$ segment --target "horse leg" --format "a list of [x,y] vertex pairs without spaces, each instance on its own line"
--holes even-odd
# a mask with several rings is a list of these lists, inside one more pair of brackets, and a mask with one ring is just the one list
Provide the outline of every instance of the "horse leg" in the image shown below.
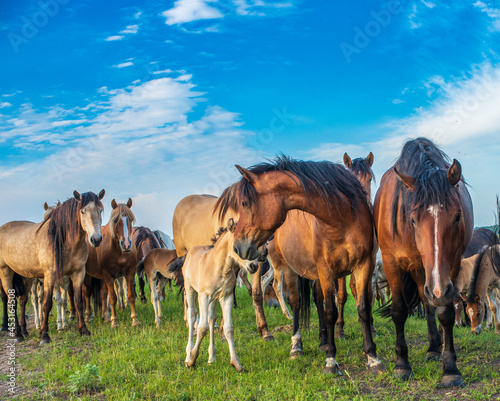
[[147,302],[145,294],[145,281],[143,277],[139,277],[139,296],[140,300],[142,303],[146,303]]
[[210,342],[208,352],[209,350],[209,356],[208,363],[210,364],[214,363],[216,359],[215,336],[216,311],[216,302],[214,301],[209,303],[208,310],[208,322],[209,326]]
[[230,295],[220,299],[220,303],[222,311],[224,324],[224,331],[226,335],[227,341],[229,347],[230,357],[230,362],[233,367],[240,373],[245,372],[245,370],[242,366],[237,356],[235,348],[234,339],[234,331],[231,314],[232,310],[232,302],[231,295]]
[[[85,269],[81,269],[81,270],[71,276],[71,280],[74,291],[74,297],[77,314],[77,328],[81,336],[90,336],[91,332],[87,329],[84,316],[84,304],[82,294],[82,285],[85,278]],[[90,287],[88,288],[89,294],[88,298],[89,306],[90,308]]]
[[254,274],[251,285],[251,292],[256,318],[256,322],[258,330],[261,336],[264,341],[271,341],[275,339],[269,330],[267,322],[264,311],[264,301],[262,289],[261,284],[261,276],[264,263],[263,262],[259,262],[257,271]]
[[51,339],[48,333],[48,326],[49,316],[52,306],[52,301],[54,286],[54,277],[50,274],[44,275],[44,296],[45,294],[43,305],[43,322],[40,331],[40,345],[50,343]]
[[357,306],[358,317],[362,327],[363,339],[363,348],[364,354],[367,360],[367,367],[373,374],[380,374],[386,371],[382,363],[376,353],[376,346],[373,340],[373,327],[372,304],[373,303],[372,280],[373,265],[371,259],[366,262],[359,264],[357,270],[351,275],[351,283],[355,283],[356,304]]
[[[269,280],[274,279],[273,284],[273,288],[275,292],[283,314],[290,320],[292,320],[292,316],[285,301],[283,296],[283,292],[284,270],[288,267],[277,252],[274,246],[270,245],[268,248],[268,259],[270,266],[269,271],[274,271],[273,277],[272,275]],[[261,290],[264,293],[265,288]]]
[[70,280],[69,280],[67,292],[67,295],[69,299],[70,306],[70,310],[69,321],[71,321],[75,319],[77,314],[76,309],[75,298],[75,294],[72,281]]
[[150,284],[151,292],[151,301],[154,309],[155,319],[155,324],[158,329],[160,329],[160,317],[158,311],[158,289],[156,285],[155,273],[153,273],[149,278],[148,276],[148,280]]
[[435,312],[435,308],[430,305],[427,298],[424,293],[425,275],[423,270],[412,271],[411,275],[418,287],[419,295],[424,307],[428,330],[428,334],[429,346],[427,351],[425,361],[436,361],[441,359],[441,344],[442,346],[441,338],[436,323]]
[[458,296],[454,298],[454,303],[455,319],[455,323],[456,327],[460,327],[464,326],[464,323],[462,319],[463,305],[463,299],[459,296]]
[[37,291],[38,283],[38,279],[34,279],[32,287],[30,293],[30,298],[33,308],[34,314],[35,328],[38,329],[40,328],[40,320],[38,306],[38,300]]
[[197,314],[195,305],[196,301],[196,293],[192,287],[190,286],[189,282],[185,281],[185,290],[186,294],[185,299],[185,313],[187,321],[186,322],[188,326],[188,342],[186,348],[186,357],[185,362],[186,366],[190,366],[188,364],[191,358],[191,353],[193,349],[194,345],[193,338],[194,340],[195,325]]
[[23,278],[26,292],[20,297],[20,323],[21,331],[24,337],[28,337],[29,335],[27,330],[26,313],[26,305],[28,301],[29,297],[29,295],[32,285],[33,279],[25,278]]
[[117,305],[120,310],[124,310],[123,299],[121,291],[122,291],[122,288],[120,284],[119,278],[114,280],[114,288],[115,292],[117,295]]
[[289,291],[289,300],[293,315],[293,328],[292,332],[290,358],[293,359],[303,356],[303,346],[299,323],[300,309],[299,293],[298,284],[298,275],[291,269],[287,266],[283,268],[285,281]]
[[[85,304],[85,308],[84,317],[85,321],[88,322],[92,319],[91,296],[91,294],[90,279],[88,283],[84,282],[81,287],[81,292],[84,299]],[[73,288],[73,278],[71,281]],[[75,298],[76,296],[74,293],[73,297]],[[97,313],[97,311],[94,312]]]
[[[127,285],[128,299],[131,310],[132,327],[137,327],[141,325],[137,317],[136,309],[135,304],[136,295],[134,286],[135,278],[135,270],[134,268],[128,276],[126,281]],[[155,286],[151,287],[151,291],[154,291],[154,287]]]
[[208,325],[208,309],[210,301],[208,297],[204,294],[198,295],[199,313],[199,320],[197,330],[197,339],[195,344],[193,348],[190,353],[189,357],[186,363],[186,367],[193,367],[199,354],[199,349],[202,341],[205,336],[209,330]]
[[159,318],[162,318],[162,314],[160,296],[161,292],[165,289],[166,285],[169,280],[162,276],[162,278],[159,278],[157,283],[156,286],[156,291],[158,295],[156,302],[157,302],[157,309]]
[[337,304],[338,302],[338,318],[336,322],[336,329],[335,338],[346,338],[344,331],[344,307],[348,298],[346,277],[338,278]]
[[[104,279],[108,295],[106,298],[109,298],[109,304],[111,311],[111,315],[110,319],[111,323],[111,328],[118,328],[118,323],[116,311],[117,297],[116,293],[114,289],[114,279],[108,276],[107,275]],[[107,309],[108,302],[103,298],[103,309],[105,308]]]
[[0,281],[0,295],[2,300],[3,308],[3,315],[2,324],[0,330],[1,331],[8,331],[8,299],[7,294],[4,290],[2,285]]
[[324,299],[323,294],[319,280],[316,280],[314,284],[314,293],[313,291],[314,300],[318,314],[319,324],[319,337],[320,343],[319,347],[320,351],[326,351],[327,341],[327,330],[325,321],[324,316]]
[[495,297],[494,290],[489,288],[488,287],[487,296],[489,305],[491,310],[491,314],[494,320],[495,328],[495,334],[500,334],[500,308],[498,308]]
[[62,320],[62,304],[61,289],[59,284],[56,284],[54,290],[54,294],[56,303],[57,315],[57,330],[61,332],[64,328],[64,326]]

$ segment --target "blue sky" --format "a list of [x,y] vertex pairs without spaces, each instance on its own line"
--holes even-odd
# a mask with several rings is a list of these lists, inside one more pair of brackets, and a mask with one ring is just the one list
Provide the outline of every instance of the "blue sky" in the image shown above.
[[422,135],[432,138],[450,157],[460,160],[474,200],[476,225],[492,224],[495,196],[499,192],[500,150],[500,2],[477,1],[435,2],[430,1],[348,2],[293,0],[269,1],[260,0],[96,1],[57,0],[25,1],[4,0],[0,6],[0,146],[0,223],[18,219],[41,220],[44,202],[55,203],[78,191],[107,189],[106,210],[112,198],[123,201],[132,196],[138,223],[170,233],[173,208],[184,196],[195,193],[218,193],[239,178],[233,164],[250,165],[281,152],[302,159],[341,161],[345,150],[354,158],[374,152],[377,179],[391,166],[406,139]]

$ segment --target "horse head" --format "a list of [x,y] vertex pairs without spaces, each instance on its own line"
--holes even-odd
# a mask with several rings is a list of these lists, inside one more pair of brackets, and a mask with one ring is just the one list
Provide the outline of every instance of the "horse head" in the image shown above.
[[105,194],[105,190],[103,188],[97,196],[91,192],[80,194],[75,190],[73,194],[75,199],[78,201],[79,215],[81,226],[87,234],[89,242],[93,247],[97,247],[101,244],[102,240],[101,230],[103,206],[101,202]]
[[373,154],[371,151],[366,158],[357,158],[352,161],[347,153],[344,154],[343,161],[345,166],[354,173],[359,180],[363,188],[367,194],[367,198],[368,202],[371,202],[371,184],[374,178],[374,174],[371,168],[373,166],[374,158]]
[[257,248],[257,257],[254,259],[242,259],[236,251],[236,248],[234,244],[234,233],[237,225],[232,218],[228,220],[227,229],[231,234],[231,244],[229,244],[229,249],[231,249],[233,258],[239,265],[241,267],[251,274],[255,273],[257,270],[260,262],[264,262],[267,258],[267,247],[265,244]]
[[111,205],[113,210],[112,211],[110,219],[110,229],[112,236],[118,243],[122,252],[131,252],[133,245],[132,237],[133,233],[133,224],[135,220],[135,217],[131,210],[132,204],[132,200],[130,197],[125,205],[122,203],[118,204],[115,199],[112,200]]

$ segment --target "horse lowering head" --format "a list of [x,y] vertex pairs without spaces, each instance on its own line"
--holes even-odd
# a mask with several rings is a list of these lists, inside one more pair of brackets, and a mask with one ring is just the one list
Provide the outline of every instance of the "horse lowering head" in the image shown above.
[[135,221],[135,217],[131,210],[132,204],[132,200],[130,197],[125,205],[122,203],[118,204],[115,199],[112,200],[111,205],[113,210],[112,211],[110,219],[110,229],[112,237],[117,241],[120,247],[123,252],[130,252],[132,249],[133,224]]
[[[81,194],[75,190],[73,194],[75,199],[78,201],[79,217],[82,229],[87,233],[89,242],[93,247],[97,247],[101,244],[102,240],[101,230],[103,206],[101,202],[105,194],[105,190],[103,188],[97,195],[92,192],[89,192]],[[54,209],[58,211],[58,208]]]
[[455,159],[447,171],[439,168],[428,169],[420,175],[414,177],[400,172],[394,167],[395,172],[408,192],[408,207],[405,214],[413,233],[417,250],[421,257],[426,276],[424,292],[430,303],[435,306],[445,305],[452,301],[454,294],[454,287],[450,278],[451,270],[456,262],[457,254],[462,248],[464,228],[464,222],[460,200],[456,188],[461,179],[461,164]]
[[357,158],[352,160],[346,152],[344,155],[343,162],[346,167],[354,173],[359,180],[363,188],[366,192],[368,201],[371,201],[371,184],[374,178],[374,174],[371,168],[373,165],[374,157],[371,151],[366,158]]
[[234,245],[234,233],[237,226],[232,218],[228,220],[227,228],[228,232],[232,233],[230,241],[229,249],[231,249],[233,259],[238,263],[241,268],[245,269],[248,273],[252,274],[256,272],[258,268],[260,262],[264,262],[267,258],[267,247],[265,244],[257,249],[258,255],[255,259],[242,259],[236,251],[237,249]]
[[482,330],[482,321],[483,323],[485,313],[484,302],[482,302],[478,294],[474,294],[473,296],[466,298],[467,303],[466,308],[466,312],[469,317],[471,326],[471,332],[474,334],[480,334]]

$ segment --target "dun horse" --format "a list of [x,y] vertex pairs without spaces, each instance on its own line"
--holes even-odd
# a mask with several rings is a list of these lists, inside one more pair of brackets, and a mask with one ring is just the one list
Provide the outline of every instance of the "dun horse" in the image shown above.
[[[13,281],[14,273],[31,278],[43,278],[45,296],[43,308],[43,323],[41,329],[41,344],[50,342],[48,331],[48,321],[52,303],[54,284],[65,275],[69,276],[73,283],[78,313],[78,322],[77,327],[81,335],[90,335],[83,318],[83,306],[81,292],[81,287],[85,274],[85,264],[89,251],[85,238],[87,237],[92,247],[99,246],[102,239],[100,231],[101,227],[101,213],[103,209],[101,201],[105,193],[104,189],[97,195],[89,191],[81,195],[74,190],[74,197],[66,201],[59,207],[50,212],[40,224],[24,221],[16,221],[7,223],[0,228],[0,278],[6,292],[13,289]],[[16,313],[15,312],[16,339],[20,341],[23,339]]]
[[[186,366],[191,367],[195,365],[201,342],[209,330],[210,334],[209,357],[208,363],[215,363],[215,345],[214,336],[216,317],[216,302],[219,301],[222,309],[224,325],[224,333],[228,343],[230,354],[230,362],[239,373],[244,370],[236,354],[234,342],[233,327],[231,314],[233,303],[233,289],[236,284],[236,269],[241,266],[251,274],[255,273],[259,264],[255,261],[249,262],[241,259],[234,251],[234,234],[235,225],[233,219],[229,219],[227,227],[220,230],[214,239],[213,246],[199,246],[191,248],[187,253],[185,259],[181,258],[178,262],[171,265],[171,272],[178,271],[181,266],[184,279],[184,285],[186,297],[188,322],[189,326],[188,343],[186,349]],[[196,294],[198,294],[199,318],[197,329],[197,341],[193,344],[196,316]]]
[[[122,203],[118,204],[114,199],[111,203],[113,209],[108,224],[102,227],[102,235],[103,239],[101,247],[89,253],[87,264],[87,274],[92,277],[99,279],[104,280],[107,288],[107,292],[103,288],[102,295],[102,317],[106,319],[107,297],[108,292],[111,309],[111,328],[117,327],[117,321],[116,308],[117,298],[114,287],[114,280],[122,276],[126,277],[128,290],[128,298],[131,309],[132,326],[139,326],[140,322],[137,318],[135,303],[136,294],[135,293],[134,284],[137,262],[137,252],[134,244],[131,239],[135,217],[130,208],[132,207],[132,201],[130,197],[126,205]],[[90,299],[90,288],[88,288],[86,296]]]
[[[240,217],[235,231],[234,248],[242,259],[254,259],[258,254],[257,250],[275,232],[274,241],[277,253],[286,264],[297,273],[311,280],[319,280],[324,297],[327,338],[325,373],[341,374],[336,360],[336,349],[334,339],[335,324],[338,316],[335,300],[335,279],[351,274],[355,275],[358,314],[362,327],[364,343],[363,349],[367,358],[367,368],[378,373],[385,370],[377,356],[370,328],[372,320],[370,296],[371,279],[374,269],[374,234],[371,211],[366,199],[366,194],[357,178],[343,166],[328,162],[301,162],[282,156],[273,163],[263,163],[248,169],[237,166],[243,178],[224,192],[217,205],[222,215],[229,210],[235,210]],[[298,328],[298,313],[294,307],[294,330],[292,354],[300,349],[301,337]],[[296,280],[291,282],[286,285],[298,285]],[[289,287],[291,299],[293,289]]]
[[[454,159],[450,166],[445,155],[429,139],[419,138],[405,144],[395,166],[386,172],[382,178],[374,203],[374,217],[385,271],[392,294],[392,305],[389,310],[396,328],[396,364],[394,370],[394,375],[406,380],[413,374],[408,358],[408,349],[403,330],[410,309],[419,302],[419,295],[425,307],[428,327],[429,346],[426,360],[443,358],[443,375],[440,385],[446,387],[463,385],[461,374],[456,365],[456,356],[453,341],[454,312],[453,308],[454,284],[460,269],[461,256],[471,240],[473,228],[472,203],[462,177],[461,164]],[[435,317],[436,307],[439,320],[444,331],[444,348],[441,353],[441,337],[438,332]]]

